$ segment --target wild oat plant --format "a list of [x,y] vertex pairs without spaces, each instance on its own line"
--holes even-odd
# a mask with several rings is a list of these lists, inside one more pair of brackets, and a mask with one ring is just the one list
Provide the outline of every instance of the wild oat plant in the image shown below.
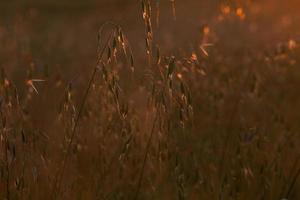
[[[99,3],[95,10],[74,2],[83,13],[77,18],[51,14],[51,4],[31,4],[19,8],[12,2],[14,14],[4,13],[0,26],[0,68],[0,199],[113,199],[177,199],[182,200],[195,199],[300,199],[300,114],[300,75],[299,60],[300,50],[292,16],[297,16],[291,7],[298,5],[294,0],[287,6],[293,13],[282,13],[285,8],[280,1],[202,1],[160,1],[143,0],[127,3],[116,1]],[[111,6],[112,11],[101,14],[105,7]],[[104,19],[115,19],[98,22],[99,15]],[[263,35],[262,31],[267,31],[269,35]],[[116,16],[126,16],[122,20]],[[45,23],[52,18],[53,22]],[[277,11],[282,6],[282,12]]]

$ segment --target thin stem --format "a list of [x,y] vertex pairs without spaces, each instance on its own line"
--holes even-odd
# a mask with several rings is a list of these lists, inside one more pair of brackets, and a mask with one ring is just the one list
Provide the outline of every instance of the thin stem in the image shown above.
[[[54,195],[52,199],[56,199],[59,194],[62,181],[65,170],[68,157],[70,153],[73,142],[76,135],[76,131],[78,127],[79,122],[81,118],[82,113],[84,109],[84,106],[87,100],[88,95],[94,80],[97,72],[99,68],[98,67],[99,63],[101,62],[102,58],[112,36],[112,34],[110,34],[104,46],[99,54],[97,61],[97,65],[94,68],[89,80],[88,85],[85,91],[85,93],[81,102],[78,113],[75,120],[74,125],[71,132],[71,137],[67,146],[67,150],[64,156],[61,168],[60,167],[61,171],[58,172],[58,178],[55,178],[54,184],[53,186],[53,190],[52,194]],[[105,25],[109,23],[105,23],[101,28],[100,31],[101,33],[103,29],[103,27]],[[99,46],[99,41],[98,44]]]
[[8,140],[7,136],[8,137],[5,129],[3,130],[4,138],[4,146],[5,158],[6,178],[5,182],[6,186],[6,199],[9,200],[10,200],[10,173],[9,169],[8,152]]
[[137,189],[135,193],[135,195],[133,199],[136,200],[138,199],[138,197],[142,183],[143,178],[145,169],[146,162],[148,157],[148,152],[149,154],[150,147],[154,132],[155,128],[155,125],[158,118],[158,114],[157,112],[152,126],[152,127],[150,135],[148,140],[143,161],[141,171],[138,182]]
[[[54,186],[57,185],[57,195],[59,195],[59,191],[62,181],[64,173],[66,167],[67,159],[69,155],[71,150],[71,146],[73,143],[76,133],[77,128],[79,123],[80,118],[82,114],[84,106],[90,90],[92,84],[95,76],[98,69],[99,68],[95,67],[90,78],[87,89],[86,90],[82,101],[80,107],[78,114],[75,120],[75,122],[73,128],[71,132],[71,137],[68,144],[67,148],[67,152],[65,153],[61,169],[61,172],[59,176],[58,180]],[[56,195],[54,192],[54,199],[56,199]]]
[[[300,175],[300,166],[296,172],[295,176],[293,178],[289,187],[285,198],[288,199],[289,199],[290,196],[292,192],[297,180]],[[299,160],[299,156],[296,162],[297,164]]]
[[[236,117],[238,113],[239,107],[240,102],[242,98],[242,94],[243,90],[248,82],[250,77],[251,71],[249,70],[245,79],[242,86],[239,89],[236,94],[236,97],[234,102],[234,106],[232,111],[228,119],[229,119],[227,126],[225,130],[226,136],[225,134],[225,139],[224,144],[223,151],[221,155],[221,158],[219,166],[219,171],[221,176],[221,180],[220,182],[221,186],[219,195],[221,195],[222,191],[222,188],[225,181],[225,175],[226,177],[225,171],[223,174],[223,171],[225,167],[225,159],[228,153],[229,149],[229,141],[235,136],[232,134],[230,134],[231,128],[232,130],[234,120]],[[220,198],[222,197],[220,196],[219,196]]]

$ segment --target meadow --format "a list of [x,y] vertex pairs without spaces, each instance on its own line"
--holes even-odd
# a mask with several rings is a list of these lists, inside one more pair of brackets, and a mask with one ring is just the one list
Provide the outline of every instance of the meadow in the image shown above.
[[283,1],[279,0],[172,0],[166,1],[143,0],[129,1],[113,0],[61,1],[14,0],[0,4],[0,200],[63,199],[135,200],[160,199],[196,200],[201,199],[240,200],[300,200],[300,44],[300,3],[296,0]]

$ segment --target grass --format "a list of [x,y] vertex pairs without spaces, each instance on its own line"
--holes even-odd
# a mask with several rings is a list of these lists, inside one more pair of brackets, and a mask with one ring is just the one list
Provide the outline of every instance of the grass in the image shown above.
[[[123,8],[131,9],[120,14],[120,10],[104,13],[104,18],[108,19],[115,15],[116,20],[98,23],[98,13],[84,14],[75,18],[58,15],[56,21],[46,23],[49,13],[44,15],[37,9],[22,9],[15,19],[7,14],[7,19],[13,18],[13,26],[0,22],[0,41],[1,45],[0,114],[1,119],[0,138],[0,199],[207,199],[298,199],[300,195],[298,189],[300,185],[299,112],[300,105],[298,88],[300,77],[297,34],[287,13],[274,13],[267,1],[222,4],[212,1],[202,4],[213,13],[195,27],[191,24],[198,23],[192,16],[199,12],[194,7],[201,4],[190,0],[183,4],[178,1],[166,2],[144,0]],[[260,30],[268,30],[270,34],[266,37]],[[271,20],[273,24],[266,27]]]

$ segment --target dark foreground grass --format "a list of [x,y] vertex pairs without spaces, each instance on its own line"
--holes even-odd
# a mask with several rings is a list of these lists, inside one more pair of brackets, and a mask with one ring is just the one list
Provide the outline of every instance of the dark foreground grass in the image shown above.
[[[183,5],[176,1],[164,2],[143,0],[130,8],[131,13],[123,20],[119,17],[112,21],[97,23],[94,19],[97,14],[84,11],[84,16],[75,18],[56,15],[57,24],[46,23],[44,14],[37,8],[22,8],[16,16],[7,15],[5,19],[13,23],[0,23],[1,60],[0,99],[0,139],[1,143],[0,180],[0,199],[200,199],[299,199],[300,153],[299,131],[300,107],[300,77],[298,40],[291,16],[297,16],[292,12],[276,11],[280,4],[269,7],[268,1],[256,2],[244,1],[227,4],[214,1],[203,3],[211,13],[196,27],[197,19],[188,16],[196,16],[196,2],[188,1]],[[109,20],[113,14],[119,16],[120,8],[109,5],[118,11],[104,14]],[[95,38],[86,37],[86,32],[80,30],[93,30]],[[291,7],[298,4],[291,1]],[[267,36],[261,31],[269,31]]]

